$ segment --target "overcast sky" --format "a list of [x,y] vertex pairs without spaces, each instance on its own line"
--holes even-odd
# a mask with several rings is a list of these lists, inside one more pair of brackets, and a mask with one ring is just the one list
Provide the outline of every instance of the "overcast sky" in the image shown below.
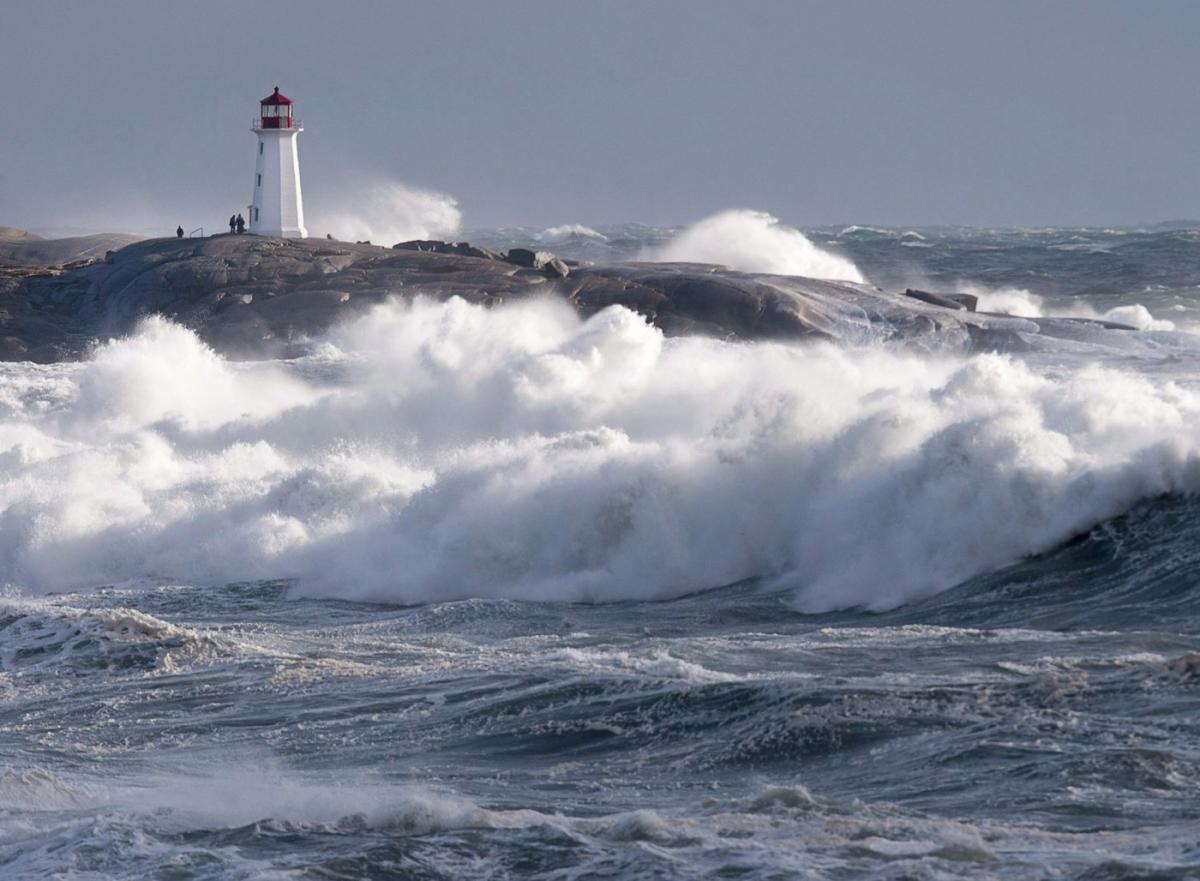
[[394,180],[454,195],[468,226],[616,222],[685,223],[729,206],[762,209],[796,225],[835,223],[1023,225],[1116,224],[1200,216],[1200,3],[1194,2],[760,2],[346,2],[13,2],[0,17],[0,225],[158,231],[158,227],[217,225],[250,200],[255,138],[247,129],[261,99],[277,84],[295,100],[306,129],[300,138],[308,227],[320,235],[323,213],[348,210],[365,185]]

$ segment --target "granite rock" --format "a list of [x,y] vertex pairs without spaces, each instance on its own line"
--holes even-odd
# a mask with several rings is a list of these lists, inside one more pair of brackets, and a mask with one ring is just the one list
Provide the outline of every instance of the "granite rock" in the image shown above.
[[202,239],[145,239],[112,251],[105,259],[66,269],[0,269],[0,359],[49,362],[80,357],[97,340],[127,333],[145,316],[161,314],[192,329],[219,352],[235,357],[289,356],[337,322],[357,316],[391,297],[460,298],[486,306],[525,299],[551,297],[567,300],[583,318],[616,304],[632,309],[669,335],[702,334],[731,340],[827,338],[851,342],[899,340],[958,350],[1028,347],[1030,334],[1076,338],[1090,331],[1066,319],[1032,321],[970,312],[956,302],[928,302],[863,284],[740,272],[705,264],[631,263],[561,269],[531,250],[524,266],[503,260],[463,243],[409,242],[390,248],[317,239],[296,240],[225,234]]

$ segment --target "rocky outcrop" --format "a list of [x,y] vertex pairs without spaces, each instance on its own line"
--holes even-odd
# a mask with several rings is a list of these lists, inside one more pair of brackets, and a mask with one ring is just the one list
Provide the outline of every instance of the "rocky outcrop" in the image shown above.
[[433,240],[413,240],[392,245],[393,249],[437,253],[456,254],[460,256],[476,257],[482,259],[499,260],[504,259],[503,255],[488,248],[472,246],[465,242],[448,243],[443,241]]
[[0,242],[19,241],[35,241],[44,240],[43,237],[23,229],[5,226],[0,226]]
[[465,242],[450,243],[434,240],[413,240],[394,245],[392,249],[407,250],[431,253],[443,253],[505,261],[516,266],[538,270],[551,277],[566,278],[570,272],[570,264],[550,252],[541,250],[535,251],[523,248],[514,248],[504,255],[487,248],[475,247]]
[[303,344],[339,321],[350,318],[391,297],[458,298],[488,306],[541,296],[567,300],[584,318],[613,304],[633,309],[669,335],[702,334],[729,339],[829,338],[854,342],[902,339],[921,346],[966,350],[1037,346],[1037,337],[1080,338],[1099,331],[1065,319],[1022,319],[971,312],[952,300],[941,303],[883,291],[869,285],[739,272],[704,264],[629,263],[612,266],[556,267],[553,256],[514,248],[506,257],[462,243],[410,242],[391,248],[314,239],[288,240],[221,234],[207,239],[145,239],[115,251],[105,259],[68,269],[0,271],[0,359],[50,361],[79,357],[95,340],[126,333],[143,317],[158,313],[188,326],[219,351],[233,356],[286,355],[302,351]]
[[22,230],[0,226],[0,267],[21,267],[26,266],[49,267],[102,258],[106,251],[120,248],[137,241],[140,237],[124,234],[106,233],[86,236],[52,239],[45,239]]

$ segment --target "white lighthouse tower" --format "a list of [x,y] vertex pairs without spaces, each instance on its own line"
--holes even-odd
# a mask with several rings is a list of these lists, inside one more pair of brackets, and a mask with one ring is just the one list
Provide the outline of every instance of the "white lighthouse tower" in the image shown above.
[[260,235],[287,238],[307,238],[304,220],[297,141],[298,134],[304,128],[293,116],[293,102],[275,87],[274,92],[260,102],[260,116],[252,122],[252,129],[257,137],[257,150],[254,189],[248,216],[249,232]]

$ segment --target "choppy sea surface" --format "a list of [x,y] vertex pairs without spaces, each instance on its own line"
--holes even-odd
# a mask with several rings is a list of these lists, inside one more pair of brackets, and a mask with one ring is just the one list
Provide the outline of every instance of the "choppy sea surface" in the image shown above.
[[[736,249],[719,242],[708,257],[733,264],[768,252],[791,268],[819,255],[881,287],[975,292],[992,311],[1099,318],[1131,327],[1082,345],[1024,354],[667,339],[630,313],[613,309],[584,322],[548,303],[486,311],[460,302],[393,304],[332,333],[295,361],[228,362],[184,329],[156,319],[75,364],[0,364],[0,745],[0,878],[92,879],[926,878],[1177,879],[1200,877],[1200,343],[1200,232],[1184,228],[1129,230],[816,229],[800,234],[746,214]],[[679,231],[634,226],[472,231],[473,244],[538,244],[573,260],[655,259]]]

